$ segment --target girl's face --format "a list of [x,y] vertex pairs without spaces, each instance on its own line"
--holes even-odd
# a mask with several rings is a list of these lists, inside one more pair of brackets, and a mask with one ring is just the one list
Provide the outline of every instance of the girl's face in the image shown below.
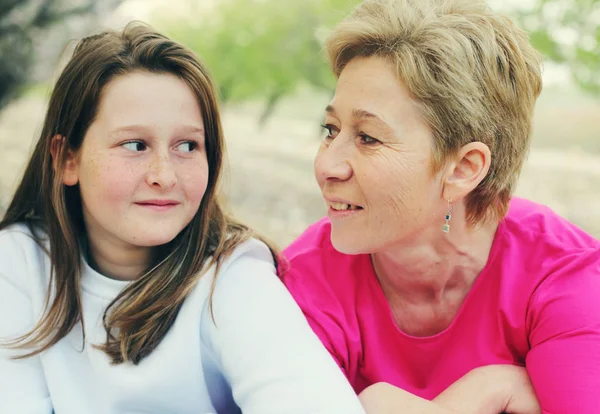
[[205,144],[205,132],[199,104],[195,95],[185,82],[173,75],[135,72],[112,79],[103,90],[96,118],[87,131],[81,148],[67,163],[64,179],[66,185],[79,184],[87,233],[91,243],[109,245],[127,250],[133,247],[152,247],[167,243],[176,237],[190,222],[198,210],[207,187],[209,172]]

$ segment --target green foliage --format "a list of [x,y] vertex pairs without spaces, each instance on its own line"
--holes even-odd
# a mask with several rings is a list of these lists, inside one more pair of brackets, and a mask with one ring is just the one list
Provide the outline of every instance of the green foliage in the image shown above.
[[[190,13],[194,19],[162,20],[159,25],[166,33],[194,50],[209,67],[219,86],[223,102],[241,101],[261,97],[266,103],[263,120],[269,115],[280,98],[294,93],[299,85],[307,84],[317,89],[332,90],[334,81],[326,62],[319,37],[345,17],[360,0],[220,0],[215,8],[203,13]],[[551,61],[568,65],[577,83],[587,90],[600,94],[600,19],[599,0],[537,0],[535,7],[514,14],[519,24],[530,32],[532,43]]]
[[567,65],[572,75],[573,80],[583,89],[596,95],[600,95],[600,0],[537,0],[536,6],[530,10],[520,12],[516,15],[520,25],[530,32],[532,44],[549,60]]
[[263,118],[267,116],[281,97],[294,93],[299,84],[304,83],[319,89],[333,89],[334,81],[326,62],[320,41],[317,36],[325,29],[331,27],[345,16],[358,0],[265,0],[259,1],[237,0],[222,0],[217,8],[193,21],[163,21],[161,25],[166,33],[194,50],[206,64],[217,81],[223,102],[239,101],[263,96],[268,103]]

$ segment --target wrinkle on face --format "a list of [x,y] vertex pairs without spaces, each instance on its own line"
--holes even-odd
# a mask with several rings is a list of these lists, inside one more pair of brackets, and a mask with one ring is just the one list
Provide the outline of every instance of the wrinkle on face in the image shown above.
[[[332,241],[344,251],[370,253],[400,242],[403,238],[412,237],[431,224],[433,211],[440,211],[441,177],[432,175],[432,155],[433,133],[421,116],[418,108],[407,90],[398,79],[393,66],[385,60],[376,57],[352,59],[341,73],[335,95],[326,111],[325,123],[333,126],[338,130],[335,138],[322,146],[315,160],[315,170],[319,184],[324,194],[341,194],[363,202],[365,208],[359,218],[332,223]],[[348,165],[352,172],[348,179],[335,176],[333,170],[327,172],[327,166],[335,163],[335,159]],[[375,145],[366,145],[361,139],[361,134],[365,134],[380,141]],[[327,163],[320,164],[326,156]]]

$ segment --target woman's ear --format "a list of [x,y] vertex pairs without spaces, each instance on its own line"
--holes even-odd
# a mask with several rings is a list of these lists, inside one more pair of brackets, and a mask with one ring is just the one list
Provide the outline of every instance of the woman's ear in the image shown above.
[[[63,166],[62,179],[64,185],[71,186],[78,184],[78,167],[76,154],[72,150],[68,149],[67,150],[66,158]],[[56,173],[59,165],[59,159],[62,153],[65,149],[62,147],[66,145],[66,141],[65,137],[57,134],[52,139],[50,147],[53,168]]]
[[491,153],[489,147],[485,144],[481,142],[471,142],[460,149],[456,154],[444,181],[443,197],[447,200],[458,200],[463,198],[477,187],[481,181],[485,178],[489,171],[491,163]]

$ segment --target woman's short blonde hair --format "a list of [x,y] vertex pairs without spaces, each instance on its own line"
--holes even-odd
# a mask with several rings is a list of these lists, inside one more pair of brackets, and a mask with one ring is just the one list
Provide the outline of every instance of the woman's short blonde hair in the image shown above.
[[529,147],[534,104],[541,91],[541,56],[529,43],[526,32],[518,28],[508,19],[495,13],[480,0],[366,0],[330,34],[325,44],[333,73],[338,76],[351,59],[358,57],[378,56],[388,60],[396,66],[399,78],[409,90],[434,134],[433,164],[436,172],[442,167],[447,157],[468,143],[476,141],[485,143],[491,149],[492,159],[490,169],[486,177],[466,198],[467,219],[471,225],[487,220],[501,220],[507,212],[509,201]]

